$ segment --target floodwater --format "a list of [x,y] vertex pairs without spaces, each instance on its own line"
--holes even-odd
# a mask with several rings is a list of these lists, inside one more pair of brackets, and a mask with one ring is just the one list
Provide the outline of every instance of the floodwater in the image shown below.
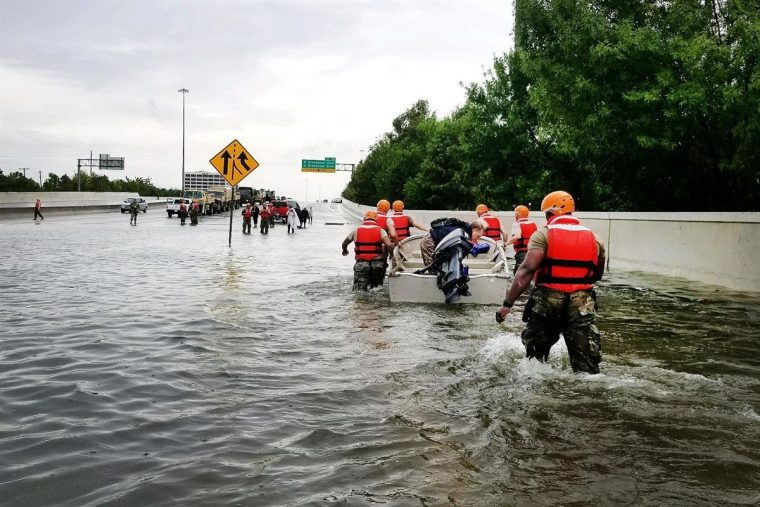
[[313,226],[290,236],[279,224],[267,235],[242,236],[236,216],[231,250],[227,245],[229,216],[203,218],[199,227],[182,227],[159,209],[140,214],[137,228],[117,212],[48,217],[38,226],[30,218],[0,220],[0,505],[401,505],[758,505],[760,494],[760,294],[734,292],[651,275],[612,273],[601,286],[599,326],[603,333],[602,375],[572,374],[562,344],[556,345],[547,364],[527,361],[519,338],[521,309],[501,327],[492,320],[496,307],[390,304],[385,288],[369,294],[352,293],[352,260],[340,256],[340,243],[351,226],[329,226],[340,210],[318,204]]

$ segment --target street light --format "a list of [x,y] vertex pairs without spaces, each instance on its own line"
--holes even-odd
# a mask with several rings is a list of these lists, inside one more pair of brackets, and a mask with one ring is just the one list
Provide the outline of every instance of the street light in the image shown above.
[[177,91],[182,94],[182,180],[181,185],[182,191],[182,195],[184,198],[185,188],[185,95],[190,92],[186,88],[182,88]]

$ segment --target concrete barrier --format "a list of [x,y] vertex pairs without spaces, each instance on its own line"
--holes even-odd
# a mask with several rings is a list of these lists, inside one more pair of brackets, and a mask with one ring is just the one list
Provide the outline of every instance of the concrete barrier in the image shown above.
[[[613,212],[577,212],[576,215],[604,241],[608,258],[608,268],[612,270],[639,271],[679,277],[738,290],[760,292],[760,263],[756,257],[760,246],[760,213],[635,213]],[[416,220],[428,224],[434,219],[448,216],[471,222],[477,217],[473,211],[405,210]],[[343,210],[358,221],[362,218],[364,211],[376,208],[362,205],[343,199]],[[514,212],[491,212],[502,220],[508,231],[514,221]],[[530,217],[540,225],[545,225],[545,218],[541,212],[532,212]]]
[[[100,211],[114,211],[119,209],[122,202],[129,197],[140,197],[138,193],[122,192],[0,192],[0,219],[15,217],[26,214],[32,215],[34,204],[37,198],[41,199],[43,215],[48,214],[56,215]],[[156,207],[158,203],[165,207],[165,201],[145,198],[149,205],[149,209]]]

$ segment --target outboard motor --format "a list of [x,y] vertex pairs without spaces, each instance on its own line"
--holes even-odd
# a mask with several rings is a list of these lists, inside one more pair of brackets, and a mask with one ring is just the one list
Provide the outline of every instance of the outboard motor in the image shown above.
[[444,292],[446,304],[458,302],[462,296],[470,296],[467,283],[469,279],[466,268],[462,262],[467,256],[473,245],[469,239],[469,235],[460,228],[453,228],[437,245],[434,251],[434,265],[438,273],[437,281],[439,288]]

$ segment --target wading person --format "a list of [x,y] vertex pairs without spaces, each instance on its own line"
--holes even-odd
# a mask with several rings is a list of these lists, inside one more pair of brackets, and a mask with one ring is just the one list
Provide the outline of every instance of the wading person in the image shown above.
[[503,322],[517,299],[529,286],[531,279],[535,276],[535,288],[526,306],[523,319],[527,324],[521,335],[527,358],[535,358],[542,362],[547,360],[551,348],[559,339],[561,333],[564,338],[573,372],[598,373],[601,359],[601,336],[595,325],[596,303],[592,285],[602,277],[604,266],[605,254],[602,242],[591,230],[581,225],[577,217],[572,216],[575,206],[572,196],[565,191],[556,191],[545,196],[540,209],[546,213],[547,225],[531,236],[526,257],[518,270],[501,308],[496,313],[496,322]]
[[520,205],[515,208],[515,221],[512,226],[511,232],[511,236],[505,244],[505,247],[512,244],[515,252],[515,265],[512,273],[515,274],[524,260],[528,250],[528,242],[533,233],[537,230],[537,224],[528,218],[530,212],[528,206]]
[[369,289],[383,284],[385,271],[385,261],[386,249],[393,249],[393,243],[388,236],[387,232],[377,224],[377,212],[371,210],[364,213],[364,222],[347,236],[342,244],[342,256],[348,256],[348,246],[351,242],[355,243],[355,252],[354,279],[353,290],[365,290]]
[[260,213],[261,224],[260,227],[260,234],[268,234],[270,222],[271,213],[269,208],[265,205],[262,209]]
[[258,228],[258,220],[260,212],[258,204],[254,204],[252,208],[252,212],[253,226],[254,228]]
[[428,228],[415,222],[411,216],[404,214],[404,203],[400,199],[393,202],[393,209],[394,213],[390,216],[395,229],[396,237],[395,241],[398,244],[404,239],[410,236],[410,228],[414,227],[424,232],[428,232]]
[[191,226],[192,225],[198,225],[198,218],[200,210],[200,207],[197,201],[194,200],[191,206],[190,213]]
[[130,224],[133,225],[137,226],[137,218],[139,210],[139,204],[137,200],[133,200],[135,201],[132,201],[129,208],[130,214]]
[[294,207],[289,207],[286,217],[287,224],[288,230],[287,234],[295,233],[296,229],[299,225],[300,220],[296,211]]
[[[389,201],[385,199],[382,199],[378,201],[376,208],[377,212],[377,224],[381,229],[385,230],[392,242],[397,243],[397,234],[395,229],[395,225],[390,213],[391,206]],[[391,249],[388,249],[385,253],[383,270],[381,279],[384,279],[388,265],[388,257],[391,253]]]
[[185,225],[186,218],[188,213],[188,209],[186,204],[184,200],[182,200],[182,201],[179,208],[178,213],[180,219],[180,223],[181,225]]
[[500,240],[505,241],[507,236],[498,217],[491,215],[488,207],[484,204],[479,204],[476,208],[476,213],[479,219],[482,223],[485,231],[484,236],[489,238],[497,242]]
[[249,202],[245,207],[242,212],[243,220],[242,229],[243,227],[243,234],[251,234],[251,225],[253,213],[251,204]]
[[36,221],[38,216],[39,216],[41,220],[45,220],[41,212],[41,200],[37,197],[34,207],[34,216],[33,220]]

